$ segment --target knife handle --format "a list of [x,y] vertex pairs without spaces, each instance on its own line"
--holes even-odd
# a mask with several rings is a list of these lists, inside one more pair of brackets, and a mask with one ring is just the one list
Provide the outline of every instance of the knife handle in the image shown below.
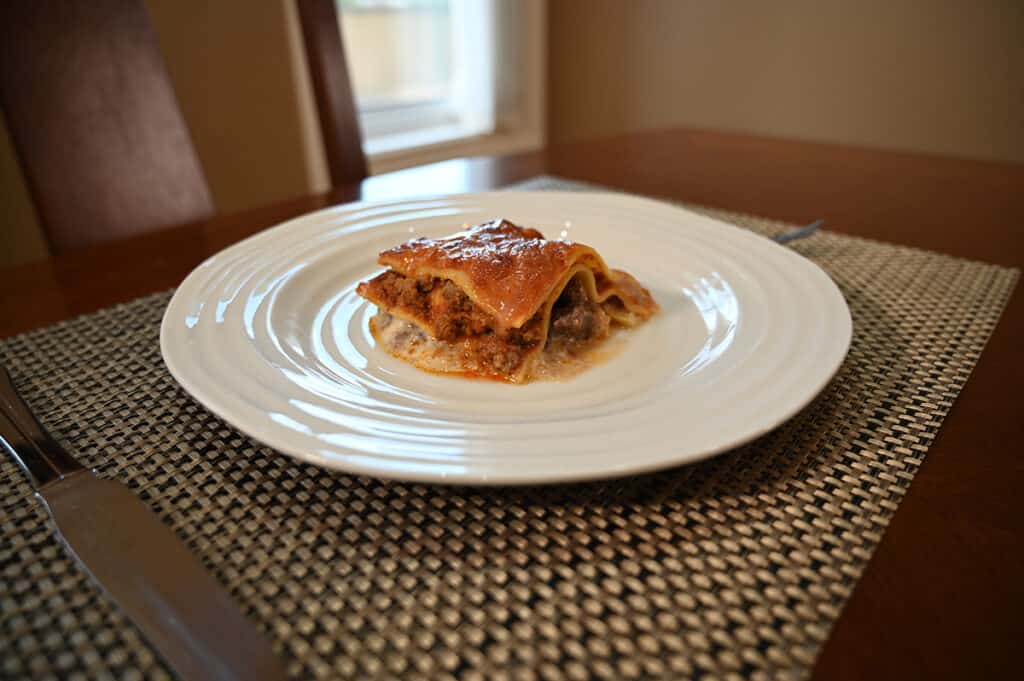
[[85,468],[49,435],[14,388],[13,383],[6,369],[0,366],[0,442],[29,476],[34,488],[38,490],[47,484],[58,481]]

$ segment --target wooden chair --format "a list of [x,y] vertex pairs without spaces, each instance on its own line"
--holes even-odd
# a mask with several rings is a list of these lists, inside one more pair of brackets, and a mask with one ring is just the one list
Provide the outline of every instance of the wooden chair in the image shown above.
[[160,54],[147,11],[140,0],[33,0],[0,3],[0,102],[41,223],[53,252],[59,252],[201,218],[214,213],[213,201]]
[[332,186],[357,182],[367,177],[367,164],[362,148],[358,118],[345,58],[335,0],[296,0],[306,54],[316,101],[323,141],[331,179]]

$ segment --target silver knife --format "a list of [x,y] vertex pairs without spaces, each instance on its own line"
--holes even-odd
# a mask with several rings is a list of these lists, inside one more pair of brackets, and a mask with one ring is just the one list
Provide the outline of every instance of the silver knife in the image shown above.
[[267,640],[243,614],[229,595],[167,526],[123,484],[99,478],[81,465],[45,431],[15,390],[7,371],[0,366],[0,443],[26,471],[38,496],[46,507],[67,550],[128,616],[169,665],[183,680],[278,680],[286,677]]

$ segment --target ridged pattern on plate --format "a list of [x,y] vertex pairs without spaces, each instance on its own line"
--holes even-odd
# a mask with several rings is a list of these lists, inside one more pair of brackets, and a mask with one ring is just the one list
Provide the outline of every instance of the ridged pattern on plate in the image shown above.
[[[756,235],[663,203],[618,195],[544,193],[476,194],[387,203],[356,204],[307,215],[239,243],[205,262],[179,287],[164,317],[161,340],[165,360],[175,378],[208,408],[255,438],[296,457],[338,469],[406,479],[487,483],[536,482],[590,478],[646,470],[696,460],[748,441],[788,418],[821,390],[843,360],[851,334],[849,313],[838,289],[816,265]],[[570,381],[511,385],[426,374],[391,357],[375,346],[366,324],[376,309],[354,293],[356,284],[379,270],[376,253],[415,236],[439,236],[498,216],[541,229],[550,238],[570,238],[596,247],[611,265],[631,272],[650,289],[663,309],[652,321],[613,338],[614,356]]]

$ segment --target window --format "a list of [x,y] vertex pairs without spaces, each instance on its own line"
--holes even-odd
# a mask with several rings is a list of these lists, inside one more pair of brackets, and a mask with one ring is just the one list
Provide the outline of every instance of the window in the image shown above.
[[479,153],[499,153],[540,146],[542,130],[543,44],[543,9],[542,0],[337,0],[344,45],[367,153],[373,169],[379,171],[452,156]]

